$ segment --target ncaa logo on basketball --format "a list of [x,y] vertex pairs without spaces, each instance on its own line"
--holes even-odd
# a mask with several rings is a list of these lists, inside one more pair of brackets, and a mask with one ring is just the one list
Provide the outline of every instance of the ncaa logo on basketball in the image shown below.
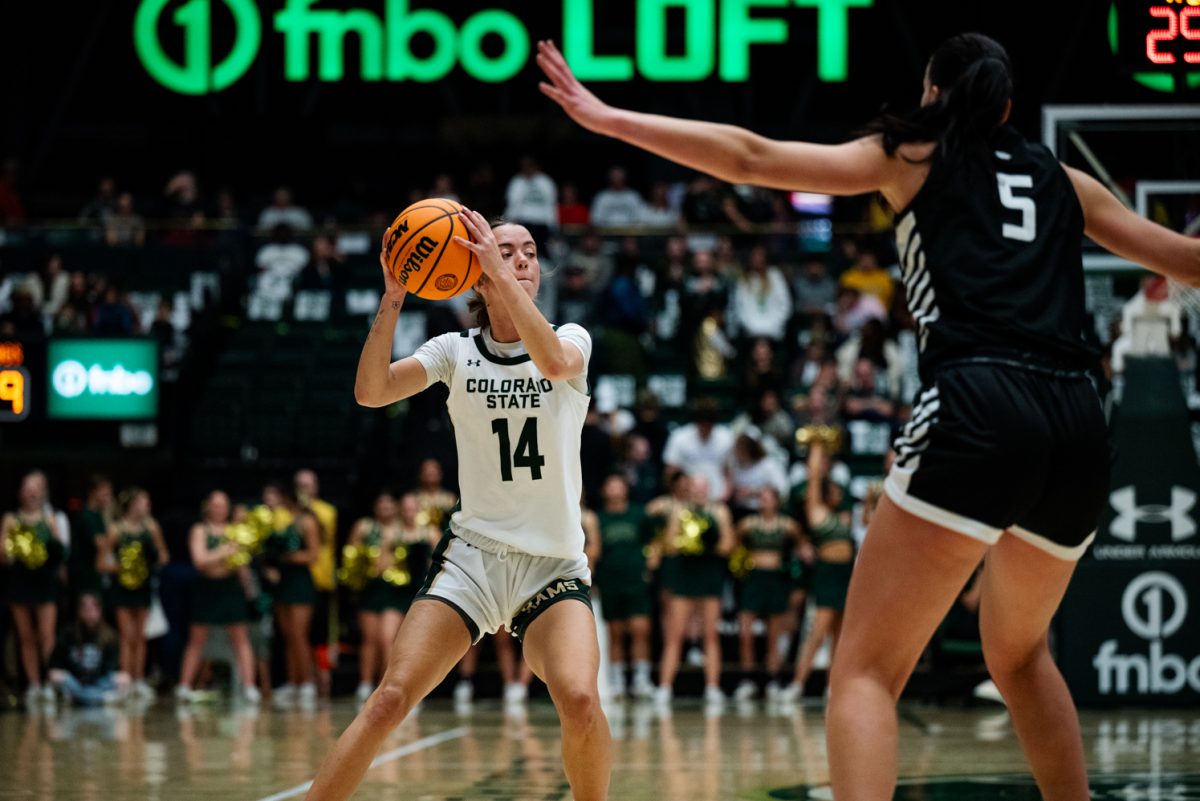
[[455,287],[458,283],[458,277],[448,274],[441,274],[434,281],[435,288],[440,291],[445,292],[449,291]]
[[1183,628],[1189,609],[1187,594],[1182,584],[1171,574],[1161,571],[1151,571],[1137,576],[1127,586],[1122,596],[1121,609],[1125,625],[1132,633],[1150,642],[1146,653],[1118,654],[1119,643],[1115,638],[1104,641],[1092,662],[1097,674],[1099,694],[1104,695],[1135,693],[1145,695],[1172,695],[1188,689],[1200,693],[1200,655],[1192,657],[1164,652],[1163,642]]

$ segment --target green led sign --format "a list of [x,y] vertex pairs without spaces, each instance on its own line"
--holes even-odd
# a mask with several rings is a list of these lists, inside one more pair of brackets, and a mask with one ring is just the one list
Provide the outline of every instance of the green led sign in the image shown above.
[[[501,8],[479,11],[459,25],[436,8],[412,8],[408,0],[383,0],[383,14],[364,8],[339,9],[318,7],[319,0],[286,0],[273,19],[273,29],[282,39],[284,77],[290,81],[340,82],[351,69],[364,81],[438,81],[458,66],[478,81],[501,82],[513,78],[528,62],[531,50],[530,32],[519,16]],[[628,81],[637,76],[653,81],[701,81],[716,75],[723,81],[738,82],[749,80],[751,46],[785,44],[789,35],[788,22],[768,12],[798,7],[817,11],[817,77],[826,82],[847,80],[850,9],[872,7],[872,0],[635,0],[635,52],[631,54],[598,54],[595,50],[595,0],[563,0],[562,43],[565,57],[582,81]],[[167,53],[160,39],[160,24],[171,0],[142,0],[134,19],[134,46],[148,74],[164,87],[181,94],[200,95],[225,89],[242,77],[255,60],[261,47],[263,22],[255,0],[189,0],[176,6],[168,21],[183,31],[183,53],[180,61]],[[232,15],[236,30],[231,50],[217,58],[212,49],[212,13],[221,3]],[[667,13],[672,10],[682,12],[684,23],[683,53],[667,52]],[[423,56],[414,55],[411,41],[419,35],[432,42],[432,49]],[[357,64],[347,64],[346,39],[353,34],[360,53]],[[485,52],[483,42],[489,35],[501,43],[499,52]]]
[[149,419],[158,416],[158,350],[156,341],[143,339],[73,340],[51,340],[48,349],[48,417],[65,419]]

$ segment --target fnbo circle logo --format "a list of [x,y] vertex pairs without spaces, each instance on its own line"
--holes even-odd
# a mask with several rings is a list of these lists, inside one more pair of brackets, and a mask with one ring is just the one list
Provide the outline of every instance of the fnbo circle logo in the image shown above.
[[[365,82],[438,82],[456,68],[480,82],[499,83],[513,79],[528,63],[532,46],[531,33],[519,16],[502,8],[484,8],[458,22],[436,7],[413,8],[410,0],[377,0],[365,7],[326,8],[317,0],[284,0],[269,22],[279,41],[284,81],[340,82],[350,74]],[[630,53],[598,53],[603,31],[597,31],[596,10],[601,0],[562,0],[562,52],[580,80],[625,82],[638,77],[649,81],[698,82],[715,77],[730,83],[750,80],[751,48],[786,45],[789,40],[789,7],[816,11],[815,53],[818,80],[836,83],[847,80],[850,10],[871,8],[875,0],[632,0],[635,42]],[[258,55],[265,25],[254,0],[142,0],[134,19],[134,46],[149,75],[169,90],[192,96],[224,90],[242,77]],[[232,15],[234,34],[229,52],[214,53],[213,14]],[[172,24],[182,32],[181,60],[169,55],[160,37]],[[670,34],[669,16],[682,17],[682,43]],[[358,53],[347,51],[347,40],[355,41]]]
[[170,0],[143,0],[134,17],[134,42],[136,50],[147,72],[164,87],[183,94],[200,95],[226,88],[235,82],[245,73],[256,57],[261,43],[261,21],[254,0],[221,0],[233,15],[236,33],[232,50],[214,65],[211,43],[211,17],[213,0],[190,0],[175,10],[171,20],[185,32],[182,64],[167,54],[159,37],[159,22]]

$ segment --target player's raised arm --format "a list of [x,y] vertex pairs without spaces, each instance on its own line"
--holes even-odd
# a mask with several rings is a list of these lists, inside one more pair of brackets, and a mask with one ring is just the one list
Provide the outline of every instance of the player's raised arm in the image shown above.
[[1192,287],[1200,287],[1200,239],[1184,236],[1140,216],[1127,208],[1095,178],[1081,171],[1064,165],[1083,209],[1086,235],[1112,253],[1142,265],[1153,271]]
[[416,394],[427,386],[426,372],[422,364],[411,356],[392,363],[391,359],[392,343],[397,320],[407,292],[388,267],[385,251],[379,256],[384,275],[385,291],[379,310],[360,355],[356,376],[354,392],[356,402],[366,407],[381,407]]
[[875,136],[836,145],[776,141],[736,126],[653,115],[615,108],[602,102],[575,77],[563,56],[552,42],[540,41],[536,60],[549,80],[540,84],[541,91],[560,105],[579,124],[592,131],[618,139],[678,163],[734,183],[839,195],[854,195],[885,188],[894,170],[894,161],[885,152]]

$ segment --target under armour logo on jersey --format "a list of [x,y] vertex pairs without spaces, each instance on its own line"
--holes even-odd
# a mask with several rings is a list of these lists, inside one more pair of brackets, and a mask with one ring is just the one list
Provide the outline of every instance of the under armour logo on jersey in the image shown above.
[[467,359],[467,365],[470,367],[476,367],[481,366],[481,360],[477,359]]
[[1128,486],[1110,493],[1110,503],[1119,515],[1111,522],[1110,531],[1114,537],[1130,542],[1134,541],[1137,523],[1170,523],[1172,541],[1179,541],[1196,535],[1197,526],[1190,513],[1197,501],[1196,493],[1183,487],[1172,486],[1170,506],[1155,504],[1137,506],[1134,486]]

